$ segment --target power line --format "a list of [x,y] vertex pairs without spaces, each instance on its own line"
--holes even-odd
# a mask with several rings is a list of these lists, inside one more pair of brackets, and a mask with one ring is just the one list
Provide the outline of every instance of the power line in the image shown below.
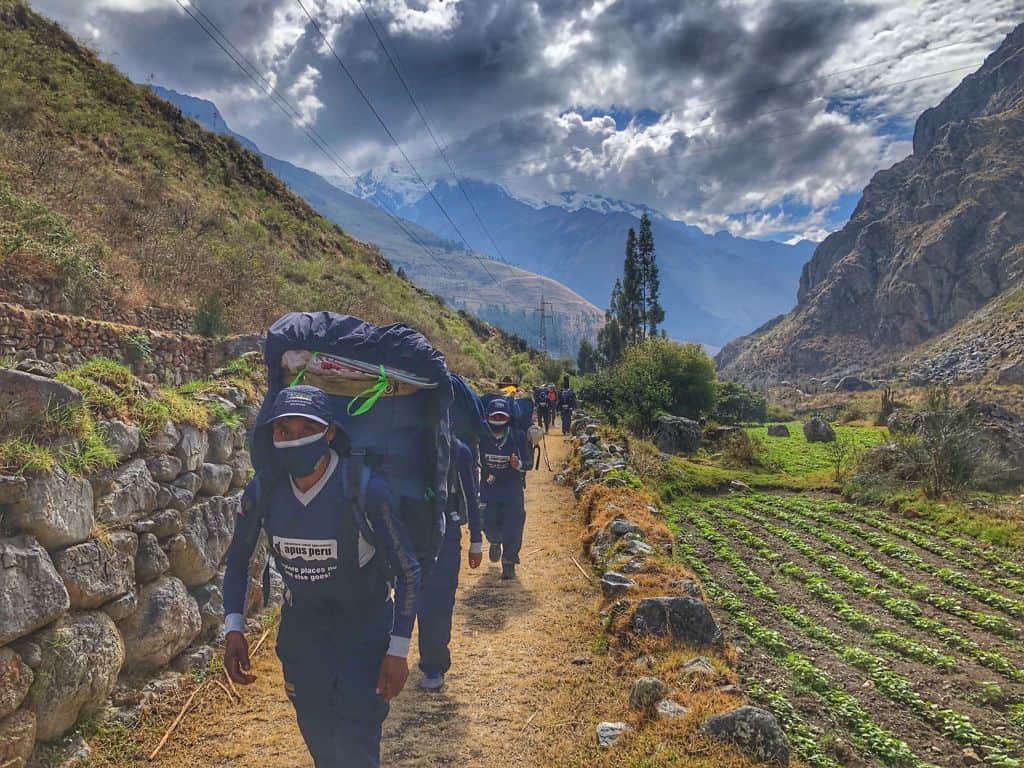
[[476,258],[483,270],[500,289],[505,292],[510,301],[515,301],[490,271],[482,259],[473,250],[457,225],[439,200],[430,186],[426,183],[385,121],[373,104],[366,93],[337,53],[334,47],[323,32],[318,22],[309,12],[301,0],[295,1],[307,17],[321,39],[362,99],[407,163],[419,182],[424,188],[462,241],[469,253]]
[[[304,124],[301,120],[301,114],[270,82],[259,70],[233,43],[208,15],[192,0],[175,0],[178,4],[189,16],[225,54],[282,112],[293,126],[301,129],[317,149],[348,178],[354,180],[354,175],[342,160],[334,155],[325,139],[313,128]],[[401,219],[382,207],[381,209],[396,226],[424,251],[424,253],[442,269],[450,270],[453,266],[444,264],[429,248],[416,233],[405,226]],[[238,58],[229,51],[217,36],[211,32],[211,27],[237,54]],[[193,8],[200,14],[209,26],[204,25],[192,12]],[[242,63],[240,57],[248,66]]]
[[370,27],[390,63],[392,68],[425,127],[438,152],[450,171],[452,176],[480,226],[484,232],[502,261],[507,261],[502,253],[500,248],[489,230],[484,223],[476,207],[470,198],[447,155],[437,138],[417,100],[373,21],[363,0],[357,0]]

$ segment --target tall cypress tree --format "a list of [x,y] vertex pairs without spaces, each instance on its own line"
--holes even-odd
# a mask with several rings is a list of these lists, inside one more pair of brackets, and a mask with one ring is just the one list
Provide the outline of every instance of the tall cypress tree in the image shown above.
[[643,312],[644,308],[643,297],[643,270],[638,249],[638,243],[635,231],[630,227],[627,235],[621,291],[618,309],[618,318],[624,344],[629,345],[637,343],[643,338]]
[[624,344],[622,330],[619,318],[619,311],[622,304],[622,294],[621,281],[617,279],[612,290],[610,305],[605,314],[605,325],[598,331],[598,356],[607,364],[614,364],[621,356]]
[[646,337],[654,337],[658,335],[658,327],[664,319],[665,314],[660,302],[660,280],[658,267],[656,261],[656,250],[654,242],[651,221],[647,213],[641,216],[640,231],[636,247],[642,286],[641,292],[642,308],[640,314],[642,321],[641,336]]

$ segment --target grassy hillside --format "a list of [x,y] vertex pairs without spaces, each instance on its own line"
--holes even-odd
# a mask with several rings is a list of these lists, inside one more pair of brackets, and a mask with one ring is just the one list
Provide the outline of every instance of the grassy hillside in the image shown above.
[[398,277],[376,250],[358,242],[323,218],[264,168],[261,160],[232,139],[207,132],[170,105],[133,83],[19,0],[0,0],[0,235],[0,298],[15,300],[24,295],[56,297],[66,311],[102,318],[110,307],[161,305],[199,312],[208,330],[259,330],[287,310],[321,308],[355,314],[377,323],[401,320],[419,328],[444,350],[453,368],[477,378],[509,372],[512,356],[523,351],[512,340],[445,308],[438,299]]

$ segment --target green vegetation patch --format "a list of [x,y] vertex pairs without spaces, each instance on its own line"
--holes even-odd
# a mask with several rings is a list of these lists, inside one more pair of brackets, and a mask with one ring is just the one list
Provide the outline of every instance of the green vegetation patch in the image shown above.
[[[747,433],[761,442],[766,453],[765,460],[779,467],[781,473],[803,476],[829,472],[833,467],[833,460],[829,452],[829,443],[809,443],[804,436],[802,421],[786,423],[790,433],[790,437],[769,437],[766,426],[748,427]],[[854,451],[865,452],[888,440],[888,430],[884,428],[861,426],[839,426],[835,427],[837,441],[851,444]]]

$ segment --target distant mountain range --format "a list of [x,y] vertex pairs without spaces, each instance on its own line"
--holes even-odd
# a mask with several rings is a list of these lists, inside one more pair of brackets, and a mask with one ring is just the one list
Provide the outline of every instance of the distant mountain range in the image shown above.
[[325,217],[359,240],[376,245],[396,268],[401,268],[415,284],[443,298],[452,306],[469,312],[523,338],[534,347],[540,346],[540,322],[538,312],[542,297],[554,305],[553,325],[547,329],[547,350],[553,353],[574,356],[582,337],[593,338],[603,321],[603,311],[552,278],[534,274],[520,267],[495,261],[485,255],[470,253],[459,243],[443,237],[411,221],[402,221],[405,231],[377,204],[348,193],[317,174],[262,152],[256,144],[230,129],[214,103],[158,86],[151,86],[155,94],[177,106],[185,114],[207,129],[232,136],[245,147],[261,156],[266,167]]
[[[518,266],[555,279],[598,306],[607,306],[613,281],[621,275],[626,234],[644,211],[651,215],[661,274],[667,333],[675,339],[696,340],[715,347],[748,332],[793,306],[801,270],[816,244],[805,240],[794,245],[735,237],[723,231],[710,236],[698,228],[667,217],[643,205],[573,191],[563,192],[556,203],[539,203],[518,199],[500,186],[462,178],[463,187],[484,221],[487,233],[479,226],[460,189],[452,183],[437,183],[433,193],[454,218],[473,249],[501,257]],[[398,171],[377,175],[367,172],[346,187],[354,193],[441,235],[453,238],[457,236],[435,203]],[[500,250],[498,254],[488,232]]]

